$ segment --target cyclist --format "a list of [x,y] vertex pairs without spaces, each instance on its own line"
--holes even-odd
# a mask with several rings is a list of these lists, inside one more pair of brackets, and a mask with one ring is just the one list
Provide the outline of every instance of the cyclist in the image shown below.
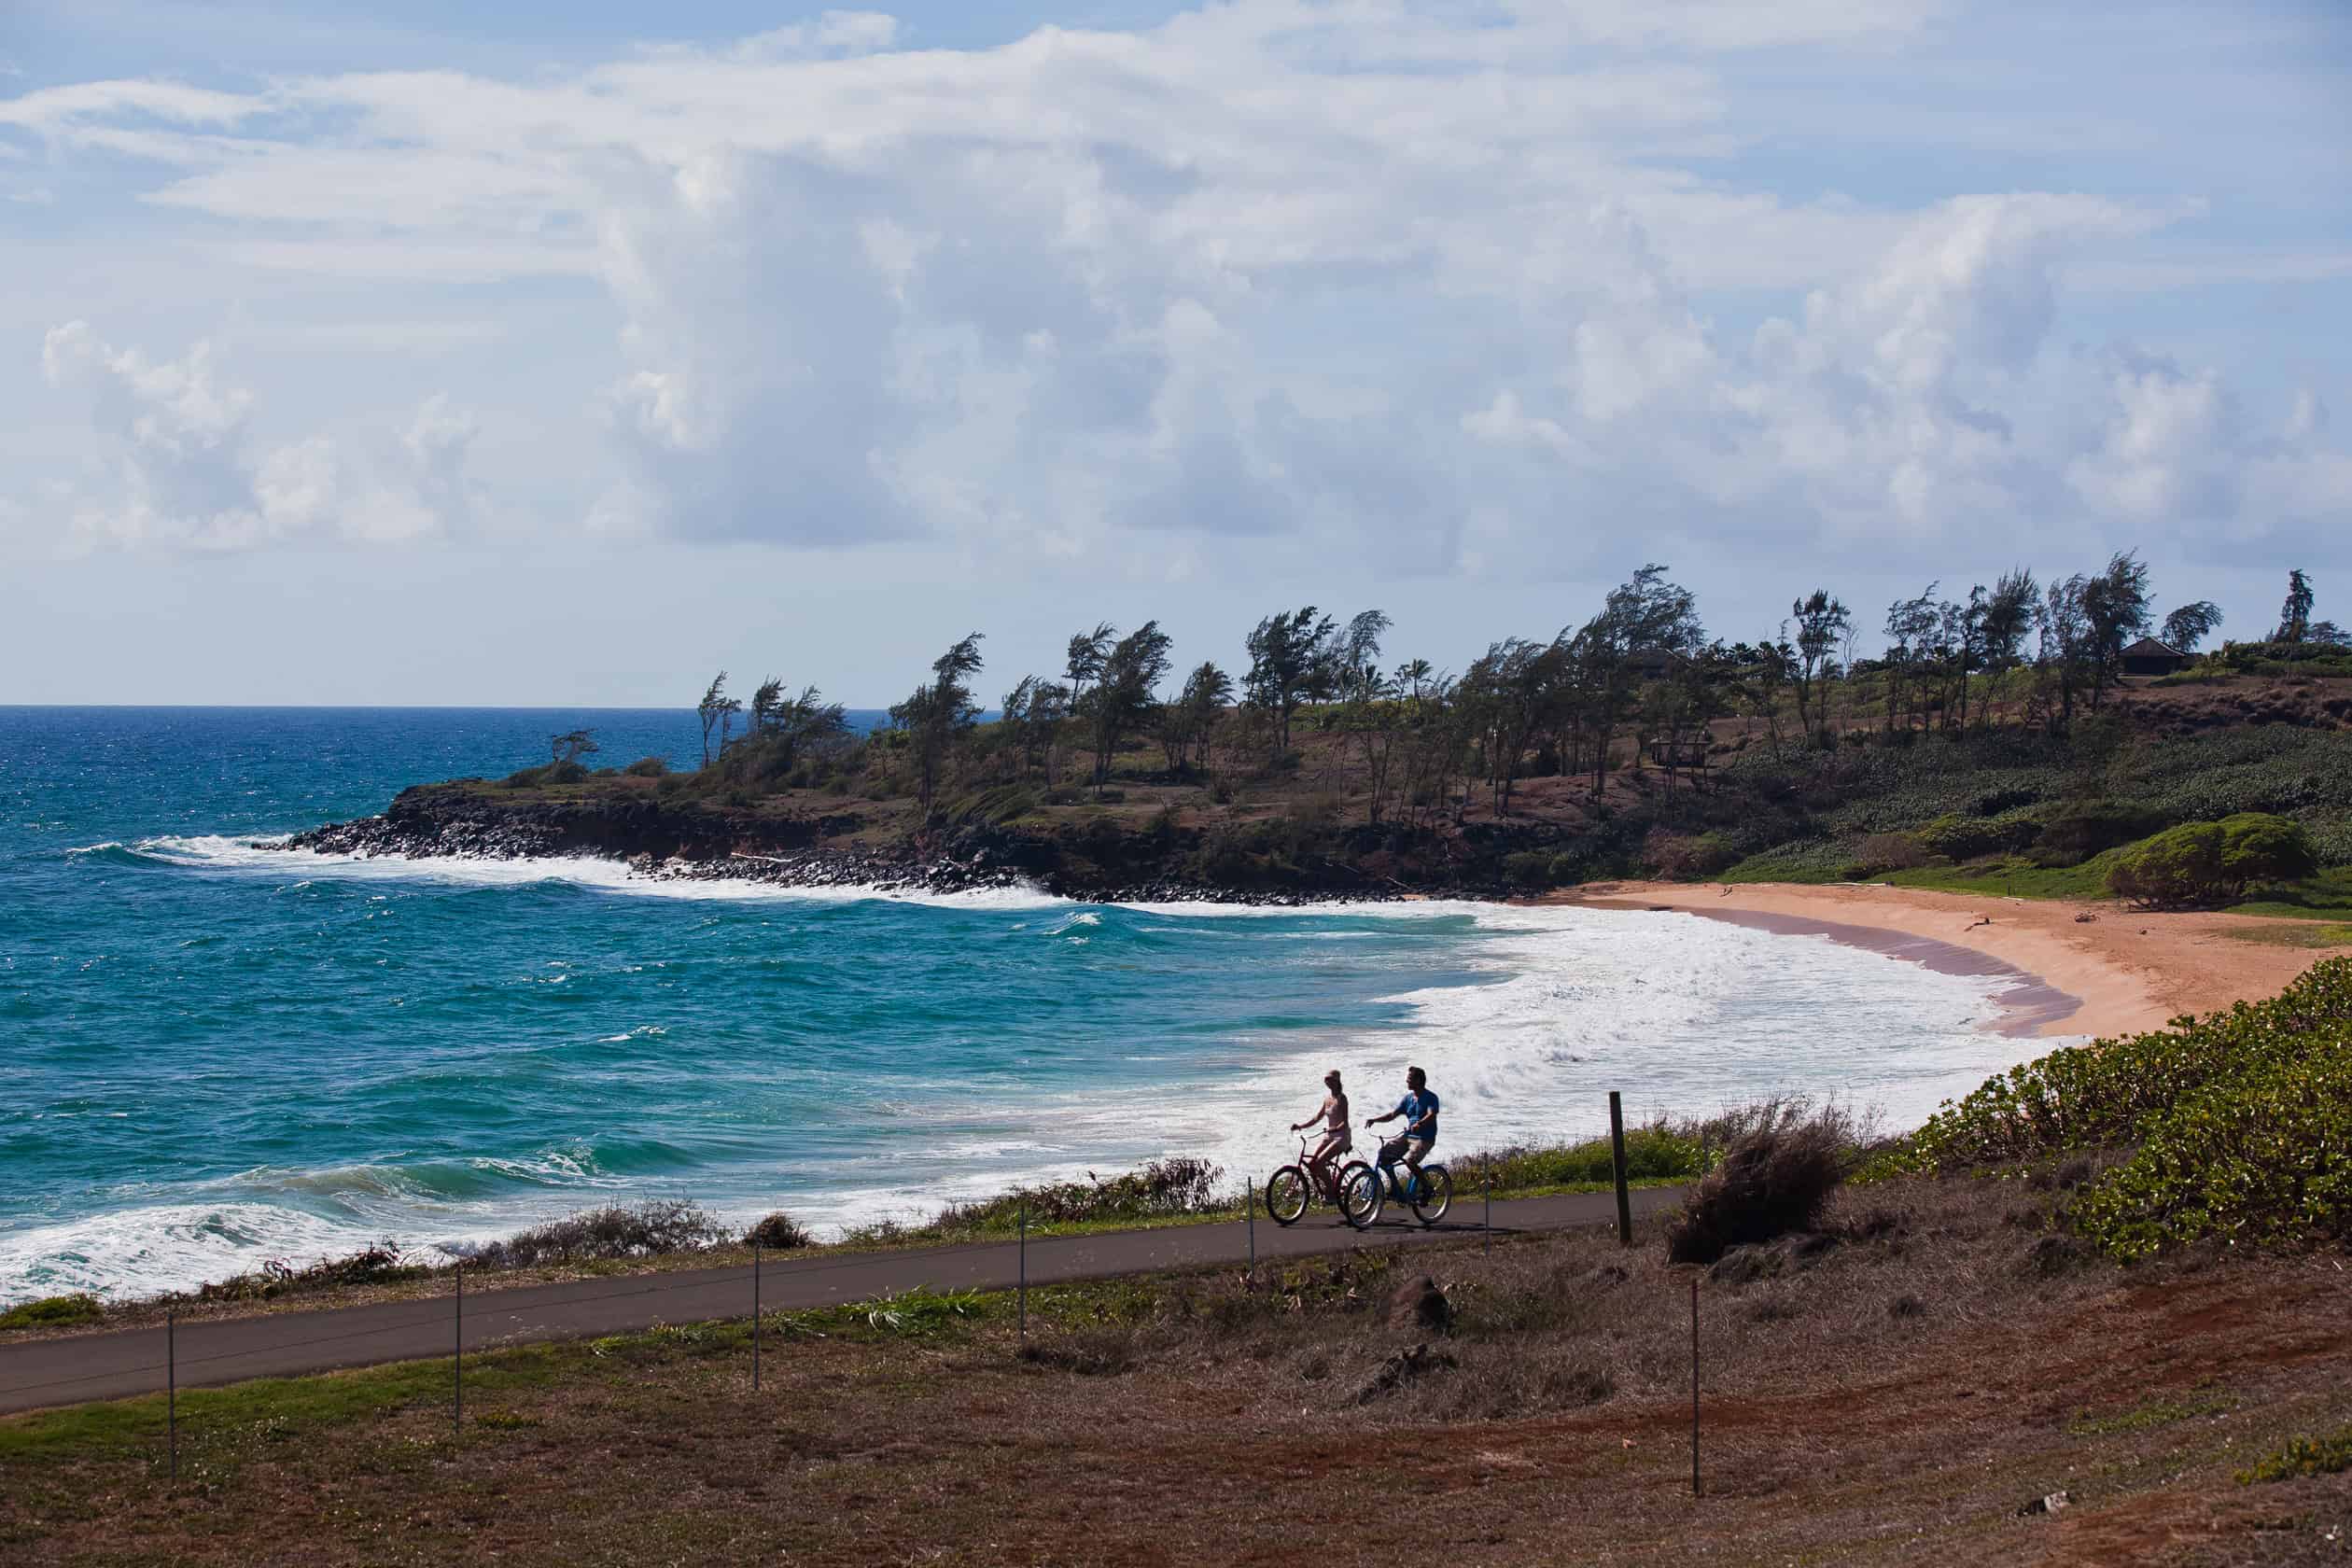
[[1352,1148],[1348,1099],[1343,1090],[1341,1073],[1334,1069],[1323,1077],[1327,1094],[1319,1109],[1305,1121],[1292,1125],[1291,1131],[1297,1132],[1323,1121],[1325,1130],[1323,1141],[1305,1161],[1319,1185],[1326,1195],[1334,1191],[1330,1161]]
[[1398,1136],[1383,1143],[1377,1160],[1393,1191],[1398,1191],[1393,1168],[1400,1156],[1411,1171],[1417,1187],[1421,1165],[1434,1144],[1437,1133],[1439,1099],[1428,1087],[1423,1069],[1412,1065],[1407,1071],[1407,1092],[1392,1113],[1366,1120],[1367,1127],[1403,1116],[1407,1124]]

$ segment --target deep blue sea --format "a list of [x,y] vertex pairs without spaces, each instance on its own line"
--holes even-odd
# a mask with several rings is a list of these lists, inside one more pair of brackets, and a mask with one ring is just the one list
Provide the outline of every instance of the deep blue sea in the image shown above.
[[1987,1032],[1996,982],[1935,974],[1866,952],[1672,916],[1424,903],[1293,912],[1082,905],[1021,891],[917,899],[635,878],[610,861],[361,861],[267,848],[278,835],[380,809],[402,785],[462,775],[497,776],[545,759],[552,732],[594,726],[605,763],[699,753],[697,721],[686,711],[0,708],[0,1303],[76,1288],[131,1295],[392,1238],[412,1248],[464,1243],[595,1202],[683,1195],[734,1220],[782,1207],[820,1226],[913,1213],[1023,1179],[1113,1171],[1173,1152],[1201,1153],[1253,1177],[1295,1152],[1282,1127],[1312,1111],[1327,1067],[1345,1070],[1360,1113],[1388,1108],[1407,1061],[1424,1064],[1445,1100],[1443,1149],[1590,1132],[1616,1087],[1635,1113],[1706,1110],[1768,1091],[1837,1093],[1908,1120],[2038,1047]]

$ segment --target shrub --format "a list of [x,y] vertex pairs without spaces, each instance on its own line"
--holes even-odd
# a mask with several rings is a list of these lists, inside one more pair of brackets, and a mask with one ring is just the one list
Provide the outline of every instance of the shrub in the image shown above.
[[1675,1263],[1714,1263],[1732,1247],[1768,1241],[1791,1231],[1813,1228],[1848,1167],[1854,1129],[1849,1116],[1832,1107],[1815,1113],[1802,1101],[1775,1107],[1732,1141],[1715,1167],[1701,1180],[1670,1225],[1667,1237],[1668,1257]]
[[2217,903],[2240,897],[2249,885],[2299,878],[2316,873],[2318,861],[2309,834],[2295,821],[2270,813],[2237,813],[2219,822],[2190,823],[2159,833],[2123,854],[2108,874],[2108,888],[2120,896],[2144,904],[2163,906]]
[[1862,876],[1894,870],[1914,869],[1928,864],[1934,858],[1919,842],[1908,834],[1897,833],[1884,833],[1870,835],[1863,840],[1857,849],[1854,864],[1861,868]]
[[2033,841],[2034,860],[2046,866],[2070,866],[2109,848],[2135,842],[2161,831],[2170,820],[2163,811],[2142,804],[2097,800],[2065,805],[2051,815]]
[[525,1230],[479,1250],[476,1260],[492,1267],[518,1267],[551,1263],[631,1258],[707,1249],[730,1239],[730,1234],[696,1204],[683,1200],[650,1200],[633,1208],[616,1206],[578,1213]]
[[669,765],[665,758],[650,755],[629,764],[622,772],[630,777],[660,778],[665,777],[670,771]]
[[1687,880],[1709,877],[1727,869],[1742,858],[1716,834],[1712,833],[1693,836],[1673,834],[1661,829],[1653,829],[1644,841],[1643,857],[1663,878]]
[[2352,1467],[2352,1426],[2348,1426],[2329,1436],[2317,1440],[2297,1437],[2233,1477],[2238,1485],[2261,1484],[2341,1473]]
[[2121,1257],[2149,1256],[2171,1245],[2210,1237],[2269,1246],[2352,1241],[2352,1029],[2339,1029],[2298,1059],[2269,1062],[2203,1087],[2148,1126],[2138,1153],[2091,1188],[2076,1212],[2083,1233]]
[[2024,812],[2013,812],[1992,818],[1965,818],[1955,813],[1943,814],[1912,833],[1912,836],[1926,852],[1958,861],[1981,856],[2020,850],[2034,842],[2041,826]]
[[75,1293],[28,1301],[0,1312],[0,1331],[69,1325],[101,1320],[104,1314],[103,1307],[95,1297],[85,1293]]
[[1551,886],[1553,857],[1540,851],[1521,851],[1505,856],[1502,863],[1503,874],[1505,880],[1515,887],[1540,889]]
[[940,1239],[1015,1231],[1024,1212],[1032,1230],[1052,1225],[1134,1222],[1229,1210],[1239,1204],[1216,1190],[1223,1168],[1200,1159],[1178,1155],[1114,1177],[1017,1188],[991,1197],[949,1205],[924,1225],[913,1226],[888,1224],[853,1232],[851,1239]]
[[405,1262],[399,1243],[386,1239],[344,1256],[322,1259],[299,1268],[283,1259],[265,1260],[260,1269],[200,1286],[199,1299],[253,1299],[348,1285],[376,1283],[426,1274],[424,1267]]
[[806,1228],[783,1211],[769,1212],[749,1227],[743,1237],[743,1244],[776,1251],[794,1250],[813,1245],[814,1238]]
[[2224,834],[2219,823],[2188,823],[2155,835],[2125,853],[2107,873],[2108,890],[2129,901],[2149,906],[2174,906],[2212,902],[2223,891]]
[[1094,798],[1097,802],[1104,804],[1123,804],[1127,796],[1124,790],[1113,788],[1100,788],[1096,791]]

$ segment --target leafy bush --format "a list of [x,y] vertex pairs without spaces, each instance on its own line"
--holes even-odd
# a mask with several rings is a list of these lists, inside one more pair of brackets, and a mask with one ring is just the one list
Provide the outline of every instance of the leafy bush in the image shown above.
[[1643,857],[1659,875],[1669,879],[1688,880],[1712,876],[1737,862],[1741,857],[1717,834],[1680,835],[1654,828],[1643,842]]
[[669,764],[665,758],[650,755],[629,764],[622,772],[630,777],[661,778],[670,772]]
[[2308,833],[2289,819],[2265,813],[2240,813],[2217,823],[2188,823],[2158,834],[2127,851],[2108,873],[2108,888],[2118,895],[2147,905],[2175,905],[2217,903],[2240,897],[2249,885],[2299,878],[2316,873],[2318,861]]
[[63,1326],[101,1320],[104,1315],[103,1307],[95,1297],[83,1292],[32,1300],[0,1312],[0,1332],[40,1327]]
[[2301,1058],[2270,1062],[2202,1088],[2145,1127],[2138,1154],[2091,1189],[2076,1215],[2082,1232],[2122,1257],[2151,1255],[2168,1246],[2210,1236],[2265,1246],[2352,1241],[2352,1029],[2339,1029],[2332,1038],[2317,1040]]
[[1505,856],[1502,865],[1504,876],[1512,886],[1532,889],[1547,888],[1553,885],[1552,868],[1554,857],[1542,851],[1522,851]]
[[259,1269],[200,1286],[197,1293],[199,1299],[266,1299],[285,1295],[358,1284],[377,1283],[424,1275],[426,1267],[405,1262],[399,1243],[386,1239],[344,1256],[327,1258],[299,1268],[284,1259],[267,1259]]
[[921,1225],[884,1225],[852,1232],[851,1240],[947,1239],[974,1235],[1009,1233],[1017,1228],[1024,1211],[1031,1230],[1054,1225],[1145,1222],[1190,1214],[1225,1211],[1238,1206],[1238,1201],[1216,1191],[1223,1168],[1200,1159],[1179,1155],[1111,1178],[1016,1188],[991,1197],[950,1205]]
[[1783,1105],[1734,1140],[1668,1226],[1667,1244],[1670,1260],[1679,1263],[1714,1263],[1732,1247],[1767,1241],[1792,1231],[1813,1228],[1833,1190],[1842,1181],[1855,1150],[1852,1118],[1833,1106],[1816,1112],[1800,1100]]
[[650,1200],[633,1208],[615,1206],[579,1213],[521,1231],[502,1241],[491,1243],[476,1253],[476,1261],[491,1267],[517,1267],[553,1263],[631,1258],[701,1250],[720,1245],[732,1238],[708,1213],[689,1200]]
[[2317,1439],[2297,1437],[2233,1477],[2239,1485],[2262,1484],[2340,1473],[2352,1468],[2352,1426],[2348,1426],[2329,1436]]
[[2212,1235],[2267,1246],[2352,1240],[2352,959],[2322,959],[2269,1001],[2245,1004],[2133,1038],[2061,1049],[1993,1080],[1930,1119],[1897,1163],[1919,1169],[2016,1169],[2057,1153],[2137,1146],[2132,1158],[2107,1170],[2085,1191],[2076,1213],[2083,1233],[2121,1257],[2142,1256],[2175,1243]]
[[[1520,1145],[1458,1157],[1448,1162],[1460,1192],[1479,1191],[1490,1179],[1498,1192],[1540,1187],[1604,1184],[1615,1180],[1611,1141],[1603,1137],[1566,1146]],[[1671,1180],[1700,1175],[1707,1145],[1701,1124],[1671,1124],[1663,1120],[1626,1129],[1628,1177],[1634,1181]]]
[[2303,1056],[2313,1039],[2352,1029],[2352,959],[2320,960],[2272,1000],[2176,1021],[2168,1029],[2062,1048],[1994,1077],[1957,1103],[1948,1102],[1911,1139],[1905,1161],[1912,1169],[1950,1171],[1992,1168],[2019,1168],[2056,1153],[2120,1148],[2136,1141],[2140,1127],[2208,1085]]
[[1912,869],[1929,864],[1934,857],[1909,834],[1897,833],[1875,833],[1864,839],[1858,847],[1854,860],[1845,873],[1849,880],[1890,871]]
[[2164,813],[2144,805],[2105,800],[2067,805],[2051,815],[2033,842],[2034,860],[2046,866],[2074,865],[2108,848],[2138,841],[2163,829],[2170,819]]
[[781,1210],[768,1213],[749,1227],[743,1237],[743,1244],[776,1251],[794,1250],[814,1245],[814,1237],[806,1228]]
[[1992,854],[2019,851],[2034,842],[2042,828],[2027,811],[2013,811],[1993,818],[1967,817],[1948,812],[1914,831],[1911,835],[1926,852],[1958,861]]
[[2155,835],[2126,852],[2108,872],[2107,888],[2119,897],[2149,906],[2176,906],[2217,901],[2223,889],[2224,833],[2219,823],[2188,823]]

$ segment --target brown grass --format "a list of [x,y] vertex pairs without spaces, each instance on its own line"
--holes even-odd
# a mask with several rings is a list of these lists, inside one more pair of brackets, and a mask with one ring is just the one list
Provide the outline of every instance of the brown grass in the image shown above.
[[[757,1396],[741,1329],[700,1328],[482,1358],[464,1436],[451,1438],[442,1373],[359,1372],[395,1393],[331,1416],[317,1400],[277,1414],[233,1390],[183,1404],[183,1461],[197,1477],[174,1491],[161,1477],[161,1418],[125,1439],[11,1446],[71,1414],[0,1421],[0,1557],[12,1561],[377,1562],[447,1561],[908,1562],[1376,1562],[1395,1555],[1400,1507],[1446,1561],[2279,1562],[2311,1561],[2352,1518],[2352,1477],[2238,1488],[2231,1474],[2289,1438],[2352,1420],[2352,1280],[2333,1261],[2195,1256],[2131,1270],[2049,1249],[2065,1187],[1962,1182],[1890,1183],[1839,1194],[1822,1218],[1831,1241],[1777,1246],[1775,1267],[1742,1283],[1701,1278],[1706,1496],[1688,1496],[1689,1270],[1668,1266],[1656,1230],[1627,1253],[1604,1231],[1420,1252],[1337,1254],[1259,1279],[1208,1273],[1031,1292],[1029,1352],[1017,1354],[1009,1301],[899,1333],[841,1309],[773,1322]],[[1442,1339],[1387,1327],[1395,1284],[1427,1270],[1449,1291],[1458,1327]],[[2055,1517],[2020,1517],[2023,1503],[2064,1488],[2073,1505]]]

